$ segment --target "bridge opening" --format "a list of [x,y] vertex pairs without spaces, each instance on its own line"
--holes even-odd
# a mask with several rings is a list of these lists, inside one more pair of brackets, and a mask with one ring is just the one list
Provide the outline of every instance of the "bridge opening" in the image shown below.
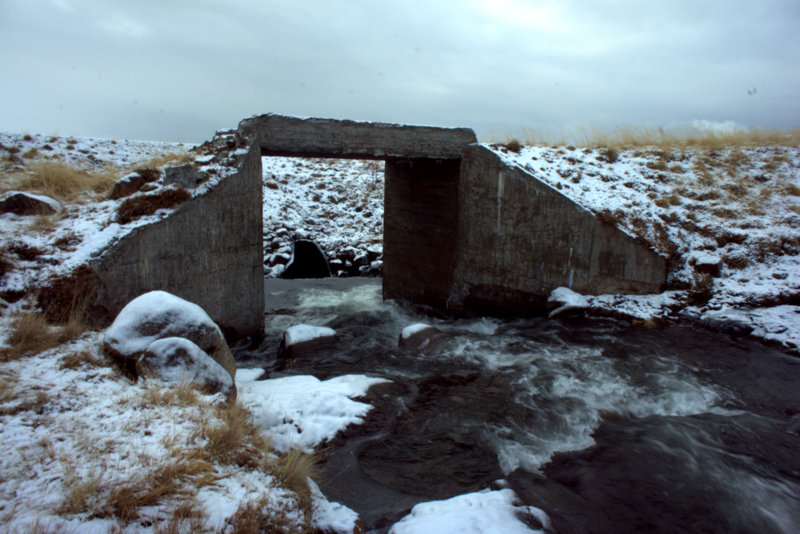
[[273,278],[281,277],[291,260],[293,243],[299,241],[311,241],[319,247],[329,263],[331,275],[335,277],[370,276],[382,276],[383,248],[384,162],[380,160],[326,158],[322,157],[283,157],[263,156],[262,162],[264,275]]

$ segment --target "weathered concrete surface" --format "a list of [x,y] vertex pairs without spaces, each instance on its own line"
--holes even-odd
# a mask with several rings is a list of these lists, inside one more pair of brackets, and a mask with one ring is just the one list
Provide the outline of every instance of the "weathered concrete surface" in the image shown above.
[[261,333],[263,329],[264,300],[263,295],[262,200],[260,151],[254,142],[247,146],[245,139],[246,152],[232,153],[236,160],[236,171],[221,180],[209,190],[184,203],[168,216],[154,223],[135,229],[89,265],[100,279],[92,309],[102,308],[111,319],[132,299],[148,291],[160,289],[165,290],[202,307],[227,335],[241,336]]
[[584,294],[625,293],[659,293],[666,278],[666,260],[649,247],[600,219],[520,168],[507,165],[492,151],[480,145],[471,145],[464,151],[458,197],[458,243],[453,264],[453,278],[447,308],[454,313],[483,313],[516,314],[545,309],[547,297],[553,289],[562,286]]
[[394,157],[410,158],[459,159],[464,146],[476,142],[475,132],[467,128],[440,128],[313,118],[304,119],[268,114],[245,119],[239,123],[239,132],[245,136],[259,139],[262,154],[277,156],[326,157],[372,159],[382,159]]
[[384,299],[397,298],[442,309],[446,306],[452,282],[459,222],[458,211],[458,188],[461,164],[459,160],[434,160],[418,158],[414,159],[390,159],[386,161],[385,170],[384,206],[383,289]]

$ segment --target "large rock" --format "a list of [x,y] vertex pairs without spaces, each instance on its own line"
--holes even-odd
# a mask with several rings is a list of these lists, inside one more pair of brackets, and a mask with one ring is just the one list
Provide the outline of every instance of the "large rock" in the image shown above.
[[300,240],[294,242],[293,246],[292,257],[280,278],[291,279],[325,278],[331,276],[330,269],[326,257],[317,244],[312,241],[306,240]]
[[297,357],[301,354],[310,350],[333,344],[336,339],[336,332],[332,328],[319,326],[301,324],[290,327],[284,333],[282,342],[279,349],[279,356],[283,358]]
[[441,331],[437,328],[424,323],[415,323],[404,328],[399,337],[398,346],[404,348],[413,350],[423,348],[431,343],[432,341],[441,336]]
[[10,192],[4,198],[0,199],[0,213],[13,213],[19,215],[51,215],[60,211],[61,207],[59,202],[47,196],[21,192]]
[[106,331],[104,341],[104,349],[109,356],[118,360],[128,369],[133,369],[136,362],[154,341],[171,337],[180,337],[191,341],[218,363],[227,371],[231,378],[235,378],[236,366],[233,356],[219,328],[201,307],[164,291],[153,291],[144,294],[133,300],[120,311],[113,323]]
[[236,388],[232,377],[223,367],[193,342],[183,337],[167,337],[152,342],[137,361],[135,367],[137,375],[155,378],[171,384],[191,383],[205,393],[212,394],[220,392],[224,394],[229,401],[235,400],[236,394]]
[[589,302],[584,296],[577,293],[566,287],[558,287],[551,292],[547,300],[547,307],[551,310],[548,316],[550,318],[554,318],[558,316],[577,315],[583,316],[589,307]]
[[109,199],[117,199],[129,196],[143,189],[145,184],[158,180],[161,173],[154,169],[141,169],[141,170],[131,173],[118,180],[114,185],[109,195]]
[[201,176],[192,165],[187,164],[175,167],[169,167],[165,169],[164,185],[177,185],[186,188],[195,188],[201,180]]

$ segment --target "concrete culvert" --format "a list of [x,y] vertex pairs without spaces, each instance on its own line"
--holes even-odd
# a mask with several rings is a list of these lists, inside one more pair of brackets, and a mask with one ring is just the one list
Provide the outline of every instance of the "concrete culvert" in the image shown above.
[[298,240],[293,243],[293,250],[292,257],[281,277],[285,279],[318,278],[325,278],[331,276],[329,265],[325,255],[317,244],[312,241],[306,240]]

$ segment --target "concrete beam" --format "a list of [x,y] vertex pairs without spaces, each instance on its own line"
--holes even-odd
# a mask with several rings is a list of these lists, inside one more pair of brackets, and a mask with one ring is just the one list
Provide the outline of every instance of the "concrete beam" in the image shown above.
[[467,128],[445,128],[402,125],[313,118],[306,119],[268,114],[246,119],[240,122],[238,129],[242,136],[258,140],[262,155],[282,156],[375,159],[383,159],[395,157],[443,159],[459,159],[464,146],[476,142],[475,132]]

